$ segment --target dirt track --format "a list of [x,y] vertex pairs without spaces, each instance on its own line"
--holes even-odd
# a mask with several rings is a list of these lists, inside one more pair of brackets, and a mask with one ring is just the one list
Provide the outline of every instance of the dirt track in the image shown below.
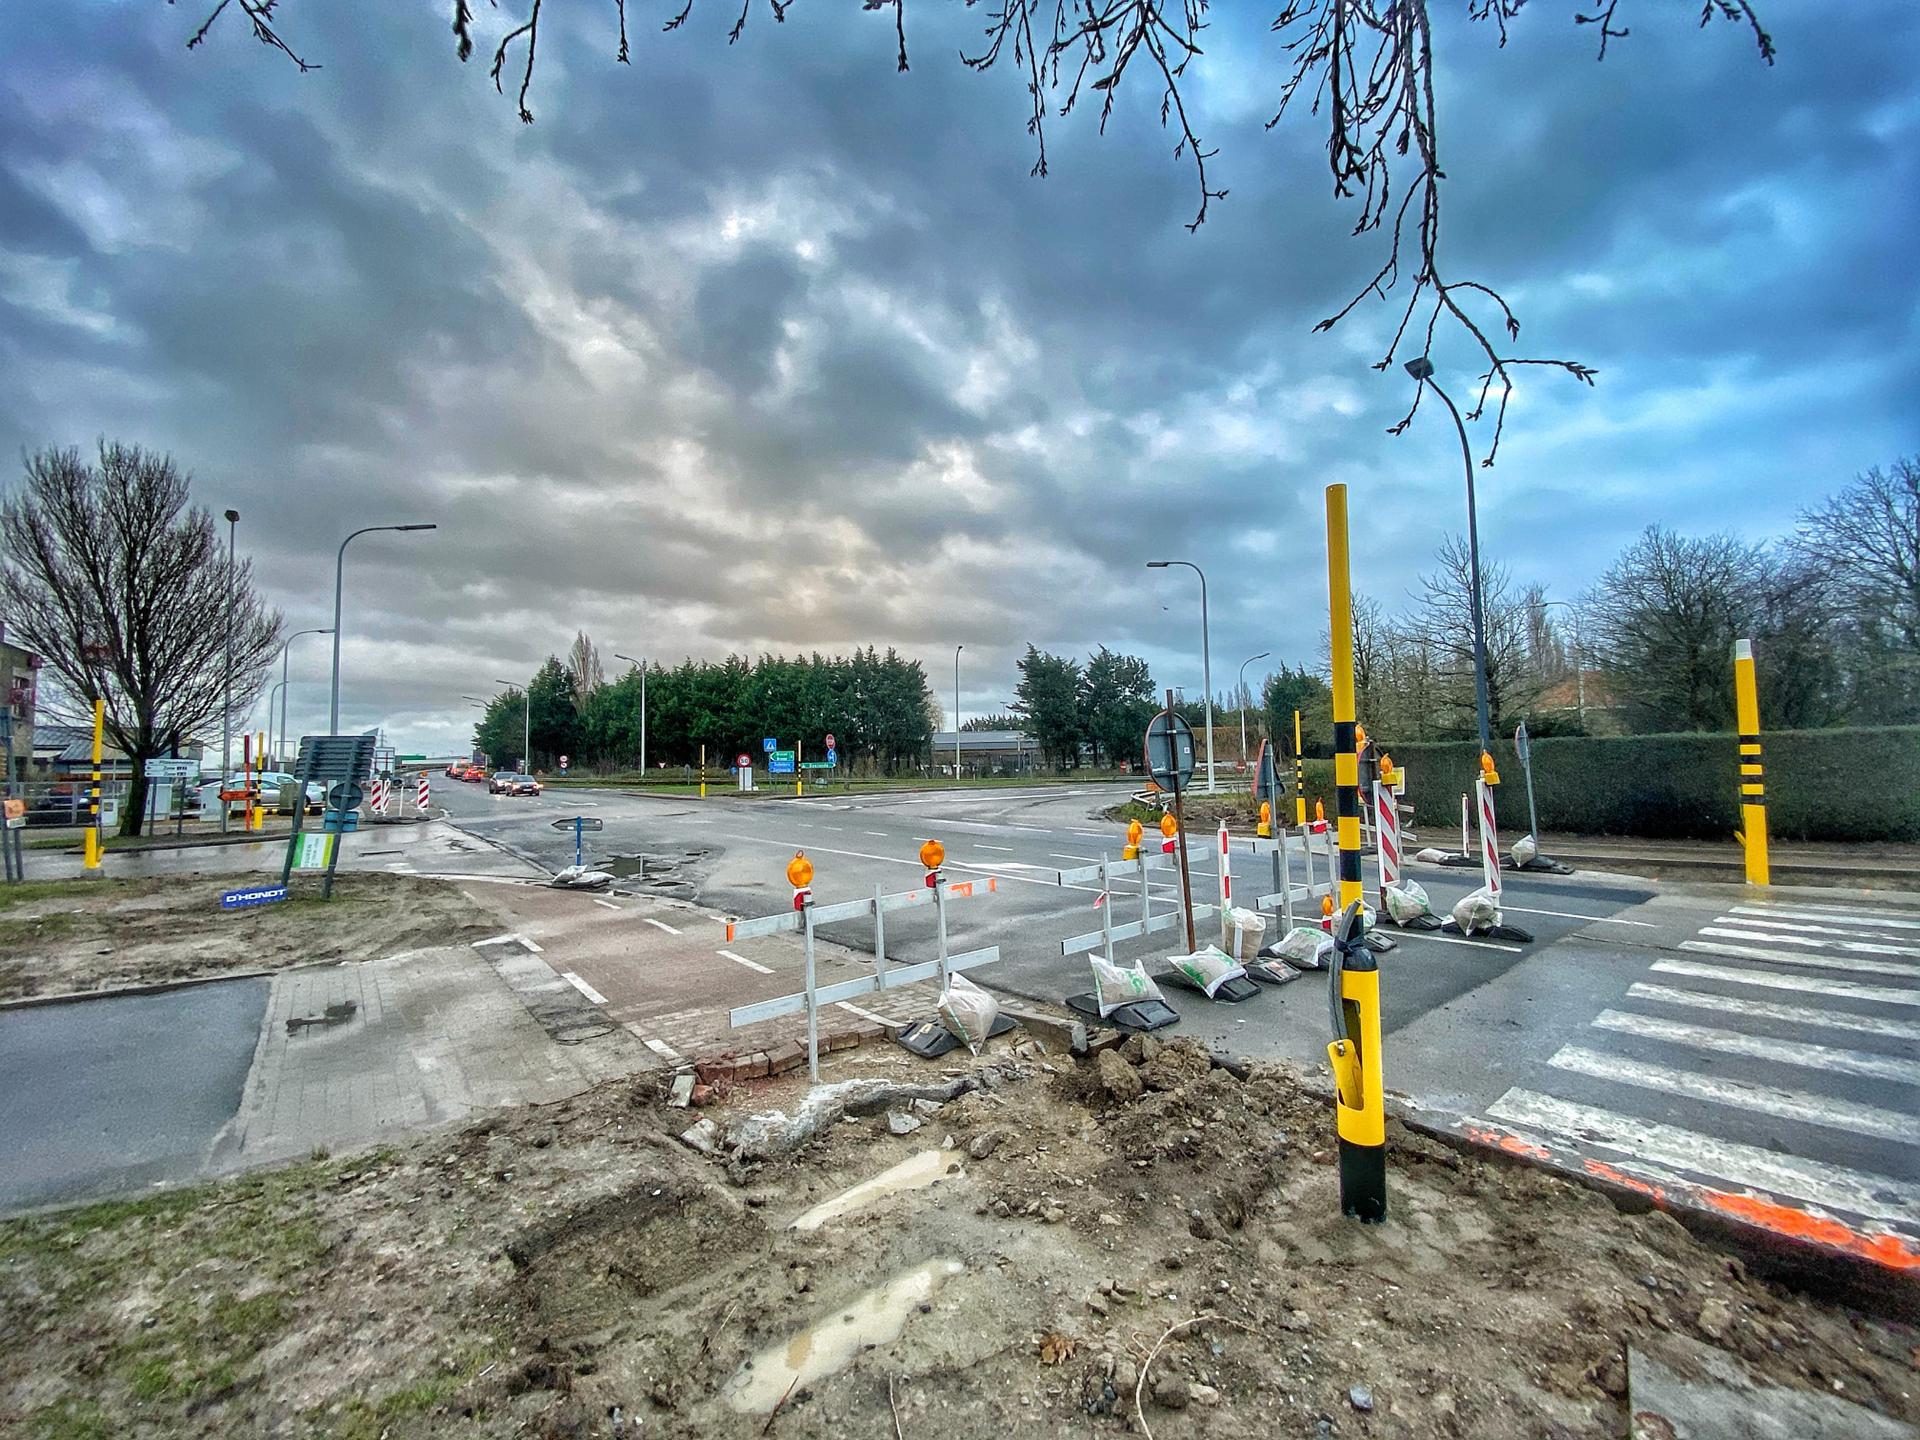
[[[1771,1382],[1844,1395],[1910,1421],[1920,1416],[1915,1332],[1772,1289],[1659,1214],[1627,1218],[1589,1191],[1393,1134],[1391,1223],[1363,1228],[1338,1216],[1327,1109],[1275,1069],[1241,1082],[1182,1045],[1144,1065],[1000,1058],[1027,1075],[953,1100],[901,1139],[878,1117],[843,1120],[788,1161],[727,1166],[672,1139],[700,1113],[662,1109],[656,1082],[616,1084],[545,1111],[525,1111],[368,1159],[309,1164],[200,1193],[0,1226],[0,1424],[26,1422],[29,1434],[893,1435],[980,1437],[1124,1432],[1141,1363],[1168,1327],[1211,1314],[1168,1338],[1140,1394],[1154,1435],[1615,1436],[1624,1432],[1624,1347],[1684,1334],[1727,1350]],[[954,1155],[933,1157],[933,1183],[804,1231],[784,1228],[806,1209],[951,1137]],[[890,1046],[837,1056],[828,1078],[939,1075]],[[850,1338],[844,1367],[794,1383],[781,1364]],[[799,1098],[784,1079],[732,1097],[735,1115]],[[892,1303],[899,1334],[866,1326]]]

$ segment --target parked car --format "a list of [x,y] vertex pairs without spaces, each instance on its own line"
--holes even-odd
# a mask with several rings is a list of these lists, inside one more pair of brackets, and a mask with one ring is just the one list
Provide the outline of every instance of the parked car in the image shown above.
[[495,792],[515,796],[524,795],[536,797],[542,793],[542,786],[532,775],[504,771],[500,776],[495,777],[494,786]]

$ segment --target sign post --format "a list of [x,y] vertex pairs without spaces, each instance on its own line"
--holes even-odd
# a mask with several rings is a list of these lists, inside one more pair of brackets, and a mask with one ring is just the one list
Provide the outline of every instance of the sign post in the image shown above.
[[295,765],[296,804],[280,883],[285,886],[297,860],[308,853],[301,836],[308,784],[319,783],[325,786],[326,797],[322,828],[329,840],[321,898],[330,898],[340,850],[340,835],[357,828],[357,808],[364,797],[363,786],[371,775],[376,737],[371,734],[302,736]]
[[589,831],[600,831],[604,829],[604,822],[598,818],[577,816],[570,819],[561,819],[551,822],[552,828],[563,831],[569,828],[573,828],[575,843],[575,868],[580,868],[584,865],[583,854],[583,833]]
[[1166,692],[1166,708],[1150,721],[1145,740],[1145,760],[1149,773],[1156,783],[1170,789],[1173,797],[1173,814],[1178,834],[1177,846],[1189,953],[1197,949],[1193,920],[1193,902],[1187,852],[1181,787],[1191,778],[1194,767],[1193,733],[1190,724],[1173,711],[1173,692],[1169,688]]
[[1538,836],[1533,781],[1531,772],[1529,735],[1522,720],[1516,726],[1514,741],[1517,757],[1521,764],[1526,783],[1529,815],[1529,836],[1538,847]]

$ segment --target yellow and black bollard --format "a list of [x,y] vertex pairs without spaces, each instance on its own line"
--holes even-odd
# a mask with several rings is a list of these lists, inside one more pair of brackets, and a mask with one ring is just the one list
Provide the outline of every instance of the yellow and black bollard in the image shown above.
[[1751,641],[1743,638],[1735,642],[1734,659],[1738,735],[1739,787],[1746,880],[1752,885],[1770,885],[1767,820],[1762,749],[1757,698],[1757,681]]
[[1304,784],[1304,768],[1302,752],[1302,737],[1301,714],[1297,708],[1294,712],[1294,768],[1296,825],[1303,828],[1306,824],[1306,802]]
[[1342,917],[1336,929],[1336,961],[1329,979],[1335,1037],[1327,1048],[1336,1083],[1339,1182],[1343,1213],[1370,1224],[1384,1221],[1387,1209],[1384,1096],[1378,963],[1365,943],[1354,684],[1346,486],[1335,484],[1326,488],[1339,895]]

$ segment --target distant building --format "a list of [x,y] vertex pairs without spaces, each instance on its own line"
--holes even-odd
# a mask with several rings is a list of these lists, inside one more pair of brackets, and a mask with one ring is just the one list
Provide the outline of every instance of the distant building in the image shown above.
[[[960,767],[963,775],[1018,775],[1032,772],[1041,763],[1038,742],[1031,736],[1019,731],[961,730],[958,734]],[[935,731],[932,738],[931,763],[933,773],[951,775],[954,767],[956,734],[952,731]]]
[[1557,713],[1576,719],[1590,735],[1616,735],[1626,733],[1621,711],[1606,672],[1596,669],[1585,669],[1568,676],[1544,690],[1534,703],[1533,710],[1539,714]]
[[12,764],[3,778],[9,782],[26,779],[34,749],[38,674],[42,664],[40,657],[5,640],[5,626],[0,624],[0,680],[5,683],[4,709],[0,711],[0,765]]

